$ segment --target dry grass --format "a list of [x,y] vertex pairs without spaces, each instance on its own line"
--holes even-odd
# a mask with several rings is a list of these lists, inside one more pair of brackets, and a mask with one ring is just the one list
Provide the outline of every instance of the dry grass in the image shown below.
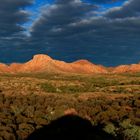
[[43,92],[54,93],[77,93],[90,92],[113,93],[117,93],[133,94],[140,93],[140,77],[135,75],[134,73],[134,78],[131,73],[130,77],[127,75],[90,75],[92,76],[86,75],[61,75],[55,74],[57,75],[41,74],[43,73],[39,74],[33,74],[31,75],[27,74],[7,75],[0,75],[0,90],[7,93],[8,94],[9,92],[16,93],[20,93],[24,95],[31,93],[39,93]]
[[[55,119],[68,113],[72,113],[88,119],[94,124],[96,125],[99,123],[106,125],[109,123],[115,123],[118,127],[120,123],[126,119],[130,119],[133,125],[140,126],[140,120],[139,118],[140,114],[139,110],[140,104],[140,76],[135,74],[128,75],[122,74],[124,75],[61,75],[55,74],[53,75],[40,73],[42,74],[27,74],[7,75],[1,74],[0,77],[0,139],[4,139],[8,140],[13,139],[18,136],[21,140],[28,136],[31,132]],[[124,128],[120,128],[116,128],[117,131]]]

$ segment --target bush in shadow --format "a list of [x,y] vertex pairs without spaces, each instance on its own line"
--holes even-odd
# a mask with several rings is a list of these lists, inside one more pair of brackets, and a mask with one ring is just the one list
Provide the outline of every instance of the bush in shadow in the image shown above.
[[92,126],[91,122],[78,116],[72,115],[66,115],[68,116],[64,116],[56,120],[51,122],[50,124],[43,127],[33,132],[26,140],[45,140],[60,139],[64,139],[69,140],[76,139],[95,140],[115,140],[115,138],[111,135],[108,134],[102,130],[102,127],[98,126],[97,127],[93,126]]

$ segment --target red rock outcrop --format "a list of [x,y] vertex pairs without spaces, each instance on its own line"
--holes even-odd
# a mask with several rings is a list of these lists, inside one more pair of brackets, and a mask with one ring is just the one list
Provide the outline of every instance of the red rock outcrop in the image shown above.
[[63,61],[61,61],[55,60],[48,56],[47,55],[39,54],[40,55],[35,55],[32,60],[29,61],[23,64],[16,64],[16,63],[9,65],[11,66],[4,65],[6,64],[1,64],[0,67],[0,72],[6,72],[15,73],[19,72],[23,73],[36,72],[41,72],[58,73],[83,73],[87,74],[98,73],[107,73],[107,70],[103,67],[93,64],[90,62],[86,60],[81,60],[71,63],[67,63]]
[[132,64],[130,65],[122,65],[115,67],[112,71],[112,73],[124,73],[128,72],[129,73],[133,73],[140,72],[140,64]]
[[93,73],[107,73],[107,72],[106,68],[99,65],[96,65],[86,60],[79,60],[77,61],[72,63],[73,66],[76,71],[80,73],[90,73],[88,74]]
[[140,64],[125,65],[121,65],[116,67],[109,67],[107,68],[101,65],[96,65],[92,63],[87,60],[79,60],[71,63],[67,63],[63,61],[61,61],[55,60],[48,56],[43,54],[38,54],[33,57],[33,59],[25,63],[21,64],[17,63],[13,63],[10,65],[8,65],[0,63],[0,73],[28,73],[32,72],[33,73],[40,72],[57,73],[71,73],[88,74],[106,73],[118,73],[135,72],[140,72]]
[[13,73],[20,71],[19,70],[23,65],[24,64],[16,63],[12,63],[12,64],[8,66],[10,67],[8,67],[10,72],[14,72]]
[[112,68],[112,73],[124,73],[128,71],[129,69],[129,65],[121,65],[119,66],[118,66],[114,68]]
[[10,72],[9,71],[9,69],[7,65],[2,63],[0,63],[0,73]]

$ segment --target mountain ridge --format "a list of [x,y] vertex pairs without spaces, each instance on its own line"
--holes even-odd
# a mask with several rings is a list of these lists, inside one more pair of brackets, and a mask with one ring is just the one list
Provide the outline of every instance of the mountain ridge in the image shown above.
[[35,73],[39,72],[58,73],[70,73],[89,74],[101,74],[114,73],[118,73],[135,72],[140,72],[140,64],[122,65],[121,65],[114,67],[106,67],[102,65],[97,65],[87,60],[82,59],[69,63],[62,61],[56,60],[47,55],[43,54],[38,54],[33,56],[33,59],[30,60],[24,63],[13,63],[9,65],[3,64],[5,63],[0,63],[0,73]]

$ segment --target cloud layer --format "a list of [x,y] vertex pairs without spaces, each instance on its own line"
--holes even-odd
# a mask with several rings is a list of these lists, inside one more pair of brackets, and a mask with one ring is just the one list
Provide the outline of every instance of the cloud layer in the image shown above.
[[26,22],[28,19],[28,13],[21,8],[23,8],[28,5],[30,5],[32,1],[30,0],[21,0],[23,1],[15,0],[1,0],[0,9],[0,36],[4,37],[4,36],[8,37],[7,36],[16,34],[22,31],[23,31],[23,29],[19,24]]
[[[30,36],[22,36],[24,30],[20,23],[25,23],[28,19],[28,13],[23,10],[23,7],[30,5],[33,1],[26,0],[22,0],[22,2],[18,0],[13,0],[11,4],[11,0],[4,0],[3,6],[0,5],[0,47],[2,58],[1,60],[5,61],[7,52],[9,52],[10,46],[4,44],[8,44],[9,40],[13,46],[9,55],[13,58],[11,61],[25,61],[31,58],[33,54],[38,53],[46,53],[50,55],[56,59],[64,60],[69,62],[78,59],[87,59],[95,63],[107,65],[116,65],[124,63],[132,63],[140,61],[140,46],[139,48],[140,40],[140,0],[114,0],[110,1],[106,0],[91,0],[87,1],[75,0],[56,0],[53,4],[47,5],[42,7],[40,16],[34,21],[31,27],[29,32]],[[107,2],[124,2],[120,7],[110,7],[104,8]],[[16,51],[17,57],[13,56]],[[19,55],[23,53],[23,56]]]
[[120,7],[111,8],[107,13],[106,16],[112,18],[119,18],[134,17],[139,17],[140,15],[140,0],[129,0],[127,1]]

